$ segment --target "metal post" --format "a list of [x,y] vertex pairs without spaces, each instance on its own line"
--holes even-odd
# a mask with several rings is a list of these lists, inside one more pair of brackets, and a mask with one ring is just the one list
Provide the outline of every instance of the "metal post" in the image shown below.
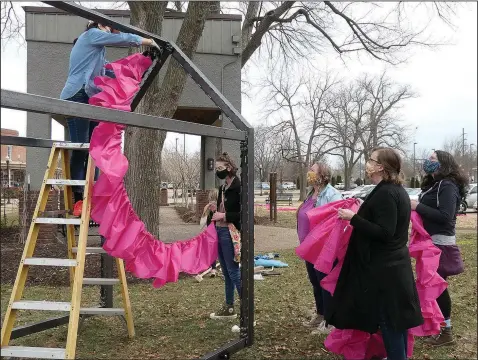
[[[7,204],[11,204],[10,197],[10,169],[9,165],[10,161],[10,158],[7,154],[6,158],[7,176]],[[11,148],[10,145],[9,147]]]
[[273,183],[271,183],[271,189],[274,188],[273,192],[274,194],[274,200],[273,215],[273,219],[274,223],[277,223],[277,173],[275,172],[271,175],[273,175]]

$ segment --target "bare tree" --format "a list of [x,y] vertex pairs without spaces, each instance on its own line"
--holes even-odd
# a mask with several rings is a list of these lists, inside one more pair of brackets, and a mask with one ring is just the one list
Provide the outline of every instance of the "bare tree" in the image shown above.
[[[155,185],[160,184],[161,154],[167,132],[154,130],[129,127],[125,135],[125,152],[129,160],[130,167],[127,175],[126,182],[127,189],[134,208],[147,227],[154,235],[159,236],[159,210],[157,204],[160,194],[160,187]],[[170,61],[161,85],[159,83],[159,79],[153,83],[136,111],[142,113],[172,118],[175,112],[186,81],[186,74],[180,65],[175,61]],[[210,12],[212,7],[217,8],[217,2],[200,2],[190,2],[176,42],[181,49],[188,57],[192,58],[202,34],[206,19]],[[138,2],[133,1],[129,2],[131,12],[131,24],[160,35],[167,2]]]
[[309,77],[299,75],[290,78],[285,71],[273,71],[264,81],[264,87],[269,91],[264,101],[267,105],[266,114],[267,118],[279,117],[274,126],[274,131],[272,135],[280,139],[280,154],[286,161],[298,163],[299,168],[300,188],[301,192],[300,199],[305,199],[306,172],[311,162],[320,160],[326,153],[327,146],[330,141],[320,130],[324,125],[327,118],[326,110],[332,90],[336,84],[336,80],[327,72],[322,78],[309,76]]
[[432,46],[434,42],[425,34],[426,26],[419,28],[409,19],[408,12],[416,12],[418,7],[426,7],[431,17],[438,17],[450,26],[455,13],[455,6],[448,3],[426,3],[410,4],[406,2],[391,3],[323,2],[297,2],[293,1],[275,2],[261,2],[249,1],[238,9],[245,15],[242,30],[242,67],[246,64],[255,52],[263,45],[268,55],[274,54],[276,50],[280,51],[280,55],[289,58],[303,57],[313,53],[321,53],[327,45],[341,55],[353,53],[364,52],[374,58],[394,64],[399,63],[404,59],[402,49],[411,46]]
[[281,158],[279,152],[277,151],[280,146],[273,135],[272,137],[273,128],[261,125],[256,128],[255,131],[254,155],[257,178],[262,182],[267,181],[267,177],[270,172],[276,172],[278,168]]
[[383,72],[380,76],[376,77],[365,74],[357,80],[357,85],[365,94],[367,100],[365,105],[367,117],[367,126],[361,134],[361,139],[365,158],[368,158],[372,149],[381,146],[393,147],[404,152],[403,146],[408,142],[407,140],[409,129],[400,121],[399,110],[404,102],[409,99],[417,97],[408,85],[401,85],[394,82]]
[[23,44],[24,38],[22,34],[25,24],[24,17],[20,16],[14,6],[14,2],[10,1],[1,1],[1,37],[2,43],[7,43],[9,39],[14,39]]

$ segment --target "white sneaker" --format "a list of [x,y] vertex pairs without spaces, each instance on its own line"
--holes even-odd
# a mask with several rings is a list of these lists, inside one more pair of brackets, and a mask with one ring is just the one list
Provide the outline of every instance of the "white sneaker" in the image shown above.
[[324,319],[322,315],[318,314],[315,314],[310,321],[307,321],[303,322],[303,325],[307,327],[315,327],[319,326]]
[[335,328],[332,326],[326,326],[326,322],[324,319],[319,325],[316,330],[312,331],[311,335],[324,334],[328,334]]

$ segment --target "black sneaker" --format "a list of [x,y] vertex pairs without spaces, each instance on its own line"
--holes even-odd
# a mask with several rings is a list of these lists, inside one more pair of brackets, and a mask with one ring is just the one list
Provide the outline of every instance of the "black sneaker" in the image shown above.
[[210,318],[213,319],[217,320],[224,319],[234,319],[238,316],[237,315],[234,310],[234,306],[225,304],[222,307],[219,311],[210,314]]

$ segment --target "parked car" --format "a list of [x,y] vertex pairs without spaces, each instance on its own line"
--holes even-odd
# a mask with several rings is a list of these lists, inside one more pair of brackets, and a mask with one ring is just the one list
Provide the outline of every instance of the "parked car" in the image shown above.
[[336,189],[339,190],[344,190],[345,186],[343,183],[337,183],[335,186]]
[[357,198],[358,198],[362,200],[366,200],[365,199],[371,192],[375,187],[375,185],[365,185],[361,191],[352,197]]
[[270,190],[270,186],[269,184],[264,182],[265,183],[260,184],[259,190],[262,186],[262,190]]
[[464,211],[468,210],[466,209],[474,206],[473,205],[477,202],[477,193],[478,187],[476,183],[469,184],[467,192],[467,193],[463,202],[462,202],[460,210]]
[[281,188],[285,190],[294,190],[296,189],[296,185],[292,182],[283,182]]
[[405,188],[410,198],[410,200],[414,200],[417,201],[419,200],[419,196],[421,192],[421,189],[419,188]]
[[346,199],[354,197],[354,196],[362,191],[364,187],[364,185],[360,186],[359,186],[352,190],[346,191],[344,191],[341,193],[344,199]]

